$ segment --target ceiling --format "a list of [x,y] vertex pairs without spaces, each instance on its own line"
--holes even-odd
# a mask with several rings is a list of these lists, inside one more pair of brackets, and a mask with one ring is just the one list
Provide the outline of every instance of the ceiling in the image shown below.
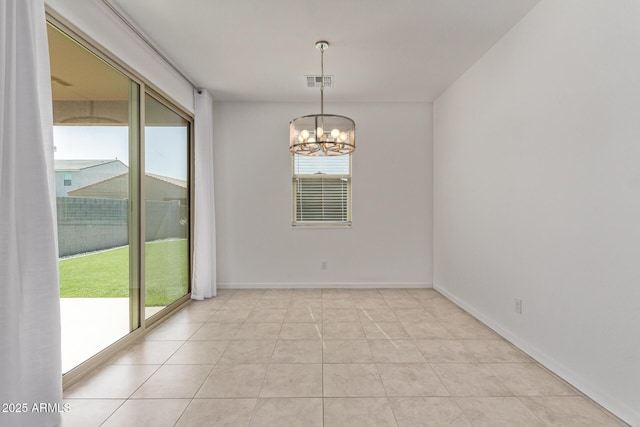
[[329,102],[429,102],[434,100],[489,49],[540,0],[325,0],[321,2],[306,0],[135,0],[109,0],[198,86],[208,89],[216,100],[227,101],[311,102],[319,99],[319,90],[306,88],[305,75],[320,74],[320,53],[313,47],[317,40],[327,40],[331,44],[325,53],[325,74],[335,75],[334,87],[325,91],[325,101]]
[[129,96],[128,78],[115,70],[103,61],[99,60],[89,51],[49,23],[47,29],[49,50],[53,101],[127,101]]

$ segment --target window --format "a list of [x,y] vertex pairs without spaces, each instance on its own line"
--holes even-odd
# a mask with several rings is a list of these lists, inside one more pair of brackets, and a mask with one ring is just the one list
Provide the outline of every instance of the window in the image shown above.
[[293,226],[331,225],[336,226],[351,226],[351,155],[322,157],[293,155]]
[[66,186],[71,186],[72,184],[72,177],[71,173],[64,173],[64,181],[63,185]]

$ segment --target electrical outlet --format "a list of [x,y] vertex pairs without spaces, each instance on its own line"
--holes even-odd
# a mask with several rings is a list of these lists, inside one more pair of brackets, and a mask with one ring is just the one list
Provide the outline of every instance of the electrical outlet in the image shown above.
[[327,270],[328,268],[328,262],[326,260],[322,260],[321,263],[321,270]]
[[516,298],[514,300],[514,311],[518,314],[522,314],[522,299]]

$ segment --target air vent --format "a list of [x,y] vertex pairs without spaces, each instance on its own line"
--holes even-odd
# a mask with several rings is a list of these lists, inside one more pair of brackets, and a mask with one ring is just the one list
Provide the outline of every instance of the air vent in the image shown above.
[[[306,77],[307,87],[310,88],[317,88],[321,87],[322,79],[322,75],[308,75],[304,77]],[[334,77],[333,75],[324,75],[324,86],[325,88],[329,87],[333,87],[333,83]]]

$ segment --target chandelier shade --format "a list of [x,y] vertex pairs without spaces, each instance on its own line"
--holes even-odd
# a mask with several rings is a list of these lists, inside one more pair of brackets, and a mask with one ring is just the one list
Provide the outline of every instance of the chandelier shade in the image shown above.
[[355,122],[346,116],[327,114],[316,114],[314,115],[307,115],[293,119],[290,123],[290,144],[291,152],[295,154],[311,156],[333,156],[351,154],[355,149]]
[[355,151],[355,122],[347,116],[324,114],[324,69],[323,58],[324,50],[330,45],[325,41],[318,41],[315,47],[321,51],[321,84],[320,88],[321,102],[320,114],[305,115],[294,119],[290,122],[290,150],[292,154],[310,156],[337,156],[350,154]]

